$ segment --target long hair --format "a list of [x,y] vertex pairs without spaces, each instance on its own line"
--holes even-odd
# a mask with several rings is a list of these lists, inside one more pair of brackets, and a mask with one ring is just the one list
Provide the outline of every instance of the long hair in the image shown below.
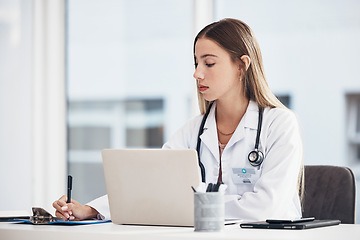
[[[256,102],[259,106],[264,108],[268,107],[273,108],[286,108],[276,97],[272,92],[269,87],[265,76],[262,57],[259,45],[251,28],[245,23],[236,19],[227,18],[210,24],[201,30],[195,38],[193,50],[195,55],[195,45],[200,38],[206,38],[215,42],[225,50],[228,52],[233,62],[239,59],[242,64],[242,67],[245,73],[242,79],[244,94],[247,98]],[[299,173],[298,186],[299,196],[302,203],[304,191],[304,169],[303,164]],[[210,102],[205,99],[197,88],[199,106],[201,114],[204,114],[209,106]],[[245,65],[241,60],[241,56],[246,55],[252,60],[247,70],[245,72]]]
[[[231,58],[234,62],[239,59],[244,55],[248,55],[251,60],[250,66],[245,73],[243,79],[243,85],[244,93],[247,98],[256,102],[263,108],[268,107],[274,108],[275,107],[286,108],[275,96],[271,91],[267,83],[265,76],[262,57],[259,45],[254,34],[248,25],[239,20],[227,18],[211,24],[202,29],[195,38],[194,43],[194,55],[195,53],[195,46],[199,38],[206,38],[212,40],[218,44],[229,53]],[[203,98],[202,94],[200,93],[198,88],[198,96],[200,112],[204,114],[209,104],[209,102]],[[243,63],[243,68],[246,68]]]

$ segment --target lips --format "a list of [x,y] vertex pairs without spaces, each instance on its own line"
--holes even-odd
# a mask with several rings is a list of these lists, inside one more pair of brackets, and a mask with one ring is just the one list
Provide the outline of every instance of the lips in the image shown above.
[[209,87],[203,85],[199,85],[198,87],[200,92],[202,92],[206,91]]

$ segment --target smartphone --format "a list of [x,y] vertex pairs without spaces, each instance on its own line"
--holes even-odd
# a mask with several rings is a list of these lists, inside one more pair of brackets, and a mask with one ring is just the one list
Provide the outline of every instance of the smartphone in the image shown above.
[[291,219],[269,219],[265,221],[268,223],[276,223],[280,224],[287,223],[293,223],[304,222],[311,221],[315,220],[315,217],[307,217],[307,218]]

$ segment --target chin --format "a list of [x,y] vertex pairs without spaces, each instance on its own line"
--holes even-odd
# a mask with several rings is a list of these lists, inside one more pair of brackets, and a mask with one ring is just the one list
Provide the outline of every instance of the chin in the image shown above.
[[216,99],[216,98],[208,96],[206,96],[203,94],[204,101],[205,100],[209,102],[215,101]]

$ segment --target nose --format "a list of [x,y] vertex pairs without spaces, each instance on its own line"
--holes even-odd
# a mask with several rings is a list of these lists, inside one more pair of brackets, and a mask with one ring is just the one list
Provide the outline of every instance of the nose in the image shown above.
[[194,78],[199,81],[199,80],[203,80],[204,79],[204,75],[200,68],[199,69],[199,65],[195,70],[194,74],[193,75]]

